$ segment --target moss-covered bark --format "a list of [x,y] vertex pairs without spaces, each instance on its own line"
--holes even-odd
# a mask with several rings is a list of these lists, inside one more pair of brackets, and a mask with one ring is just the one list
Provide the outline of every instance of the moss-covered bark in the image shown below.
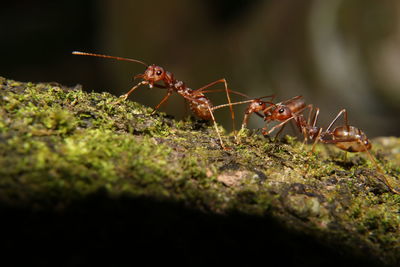
[[[179,121],[159,112],[151,116],[152,109],[131,101],[116,104],[117,98],[107,93],[85,93],[79,87],[69,88],[56,84],[41,84],[23,83],[0,78],[0,207],[7,227],[2,227],[7,249],[20,249],[21,242],[25,252],[33,251],[31,257],[38,261],[35,240],[43,238],[50,243],[62,243],[85,251],[67,255],[65,266],[86,262],[92,256],[103,262],[97,251],[117,254],[130,248],[115,243],[121,240],[115,236],[123,236],[136,247],[135,252],[145,251],[157,254],[165,250],[187,263],[202,263],[219,258],[234,259],[238,257],[250,261],[261,259],[267,262],[278,259],[285,263],[312,266],[349,263],[397,265],[400,261],[400,196],[390,192],[381,180],[382,176],[365,155],[355,154],[345,156],[342,152],[331,146],[318,145],[316,154],[311,155],[308,148],[289,136],[277,141],[271,141],[251,131],[240,132],[240,144],[235,143],[232,135],[223,135],[223,140],[231,150],[222,150],[212,125],[191,118]],[[400,138],[380,138],[375,140],[372,152],[391,183],[399,189],[400,157]],[[60,252],[48,246],[49,253],[58,257]],[[26,236],[30,242],[24,242]]]

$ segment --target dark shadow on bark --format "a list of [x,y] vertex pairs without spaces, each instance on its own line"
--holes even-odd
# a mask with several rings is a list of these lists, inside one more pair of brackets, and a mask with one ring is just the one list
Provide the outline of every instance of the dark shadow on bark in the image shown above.
[[206,266],[210,264],[229,264],[234,263],[246,266],[260,265],[271,266],[375,266],[374,262],[369,259],[355,257],[339,251],[336,247],[320,243],[306,235],[290,232],[277,222],[267,215],[263,217],[250,216],[241,214],[219,215],[196,211],[188,208],[181,204],[127,196],[110,198],[106,193],[99,192],[79,201],[74,202],[62,211],[48,211],[32,212],[32,202],[24,208],[1,204],[0,211],[3,225],[0,232],[3,256],[2,262],[8,261],[8,266],[146,266],[156,263],[191,266]]

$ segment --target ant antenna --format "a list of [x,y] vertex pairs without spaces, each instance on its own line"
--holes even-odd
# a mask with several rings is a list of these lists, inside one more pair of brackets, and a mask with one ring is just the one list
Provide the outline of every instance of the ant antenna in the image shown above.
[[230,90],[231,91],[236,94],[240,95],[250,100],[260,99],[259,100],[266,98],[269,98],[274,99],[275,97],[275,95],[269,95],[255,98],[251,98],[251,97],[243,93]]
[[[228,104],[230,103],[226,104],[222,104],[217,106],[215,106],[210,109],[214,110],[224,107],[242,104],[249,103],[253,102],[255,100],[253,99],[249,100],[247,100],[243,101],[235,102]],[[271,104],[273,104],[272,102]]]
[[266,95],[268,96],[263,96],[256,99],[259,99],[270,98],[274,99],[275,97],[275,95]]
[[75,55],[93,56],[96,57],[107,58],[119,60],[123,61],[127,61],[139,63],[147,67],[148,67],[148,64],[139,60],[138,60],[127,58],[112,56],[100,54],[90,53],[77,51],[73,51],[72,54]]

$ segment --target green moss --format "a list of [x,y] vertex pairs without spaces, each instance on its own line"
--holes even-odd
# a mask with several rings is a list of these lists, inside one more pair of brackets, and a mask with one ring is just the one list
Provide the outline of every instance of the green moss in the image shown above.
[[[222,150],[212,124],[206,124],[191,118],[175,121],[161,112],[151,115],[152,109],[130,101],[117,103],[118,98],[107,93],[87,93],[78,88],[68,88],[55,84],[22,83],[0,78],[0,202],[12,205],[32,205],[39,210],[63,209],[75,201],[102,190],[111,196],[143,196],[180,202],[194,209],[221,214],[240,213],[262,217],[266,215],[274,217],[289,228],[341,244],[345,239],[345,251],[359,251],[360,241],[367,252],[385,263],[392,263],[399,260],[400,248],[396,245],[400,240],[400,196],[392,194],[379,179],[381,175],[365,155],[349,155],[345,160],[342,152],[333,147],[319,144],[315,154],[310,153],[310,147],[290,136],[277,140],[268,140],[251,130],[240,130],[237,142],[233,136],[223,135],[223,142],[232,150],[226,151]],[[372,152],[390,181],[398,187],[400,140],[395,138],[389,141],[378,141]]]

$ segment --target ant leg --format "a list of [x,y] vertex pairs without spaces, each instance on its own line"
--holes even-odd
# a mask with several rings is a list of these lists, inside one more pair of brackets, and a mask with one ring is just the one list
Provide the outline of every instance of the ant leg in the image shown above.
[[305,120],[303,116],[301,114],[295,121],[296,126],[303,136],[303,140],[302,147],[307,143],[308,137],[307,128],[305,128],[309,125],[305,123]]
[[316,137],[315,136],[315,140],[312,146],[311,152],[314,153],[315,151],[316,144],[320,141],[320,137],[322,133],[322,128],[320,128]]
[[232,128],[236,139],[236,134],[234,118],[234,113],[232,105],[232,102],[230,98],[229,91],[226,79],[224,78],[217,80],[206,85],[202,87],[195,90],[194,89],[194,94],[199,93],[201,93],[206,89],[218,83],[224,83],[225,89],[226,94],[229,105],[230,110],[231,114],[232,124]]
[[[295,113],[298,117],[299,119],[296,120],[296,124],[301,132],[303,132],[303,129],[305,125],[309,126],[310,124],[310,120],[312,112],[314,108],[315,107],[311,104],[308,104],[308,105],[304,107]],[[308,114],[307,121],[305,120],[303,115],[300,113],[307,109],[309,110]],[[319,115],[319,108],[316,108],[316,114],[318,113]],[[315,126],[316,120],[316,118],[315,118],[313,126]],[[316,116],[318,116],[317,114]]]
[[147,81],[143,81],[141,82],[140,82],[133,87],[126,93],[120,96],[118,100],[125,101],[132,92],[142,85],[145,85],[149,83]]
[[220,83],[224,83],[226,85],[225,87],[227,88],[227,83],[225,78],[223,78],[218,80],[217,80],[206,85],[200,88],[194,90],[194,92],[199,93],[203,93],[204,90],[216,84]]
[[375,159],[370,152],[367,147],[361,139],[357,138],[353,140],[356,141],[364,148],[362,152],[366,152],[370,160],[375,166],[377,170],[382,176],[381,182],[382,180],[387,187],[388,187],[391,192],[396,194],[400,194],[400,191],[396,190],[390,183],[387,178],[384,172],[380,166],[378,164]]
[[314,109],[316,110],[314,117],[314,118],[312,126],[315,127],[319,114],[320,110],[319,108]]
[[273,127],[268,131],[267,131],[266,127],[263,128],[262,133],[264,135],[269,135],[271,133],[277,128],[281,127],[287,123],[291,120],[294,119],[294,116],[293,116],[289,118],[277,125],[276,125]]
[[276,134],[274,138],[274,140],[277,140],[278,137],[282,132],[286,125],[285,123],[279,130]]
[[331,128],[341,115],[344,113],[344,118],[346,127],[350,126],[349,125],[348,122],[347,113],[346,109],[342,109],[336,116],[330,124],[327,129],[326,132],[329,132]]
[[156,88],[164,89],[169,88],[167,86],[158,84],[153,84],[153,87],[158,87]]
[[[244,98],[250,99],[250,97],[245,94],[244,94],[240,92],[229,89],[228,88],[228,92],[231,93],[241,96],[246,97]],[[224,89],[213,89],[211,90],[202,90],[201,93],[206,94],[204,93],[219,92],[223,92],[226,90]],[[195,91],[199,90],[200,89],[196,89]]]
[[[246,100],[244,101],[234,102],[230,104],[223,104],[211,107],[212,110],[215,110],[225,107],[232,105],[231,106],[242,104],[249,103],[253,101],[254,100]],[[194,99],[189,97],[184,96],[184,98],[186,98],[190,100]],[[262,118],[264,116],[262,116],[259,114]]]
[[211,115],[212,121],[213,119],[214,126],[220,142],[221,146],[224,150],[229,150],[228,148],[224,146],[220,133],[218,129],[218,128],[215,118],[211,109],[210,106],[207,105],[207,109],[208,108]]
[[[219,105],[212,108],[212,110],[215,110],[223,107],[236,105],[240,104],[251,103],[264,98],[271,98],[271,101],[275,98],[275,95],[267,95],[269,96],[264,96],[260,98],[258,98],[242,101]],[[244,118],[242,124],[241,129],[243,129],[247,126],[250,114],[252,113],[256,113],[259,117],[264,118],[265,118],[265,116],[256,111],[250,106],[246,109]],[[249,98],[247,95],[228,89],[228,92],[244,96],[244,97]],[[215,92],[221,90],[209,90],[207,91],[202,91],[202,93]],[[262,101],[264,103],[269,104],[272,106],[276,104],[269,101]]]
[[252,113],[248,113],[246,110],[246,113],[245,113],[241,128],[242,129],[247,128],[247,124],[248,124],[249,117],[251,114]]
[[258,112],[254,112],[255,114],[261,118],[262,118],[266,117],[264,116]]
[[[237,102],[232,103],[232,102],[228,104],[224,104],[212,107],[212,110],[215,110],[223,107],[230,106],[247,103],[254,101],[252,100],[253,99],[249,100]],[[204,93],[219,92],[226,91],[226,89],[205,90],[204,91],[205,87],[210,86],[215,84],[213,83],[210,84],[196,90],[197,91],[201,90],[201,93],[206,94]],[[228,92],[231,93],[242,96],[249,99],[251,98],[247,95],[240,92],[229,89],[228,88]],[[243,130],[244,126],[243,124],[247,125],[247,122],[248,118],[246,118],[250,115],[245,115],[245,116],[244,120],[242,124],[242,128]],[[266,96],[262,98],[268,97],[272,97],[273,98],[276,96],[274,95],[270,95],[272,96]],[[233,130],[235,127],[233,122],[233,124]],[[263,117],[262,115],[258,114],[259,116]]]
[[364,144],[361,140],[358,140],[358,142],[359,142],[364,146],[365,150],[364,152],[366,152],[371,161],[375,166],[378,172],[382,174],[383,179],[382,179],[385,184],[389,189],[392,193],[399,194],[400,194],[400,191],[396,190],[389,182],[384,172],[380,167],[372,155]]
[[[282,105],[286,105],[286,104],[298,99],[302,98],[304,96],[299,95],[301,96],[296,96],[291,98],[291,99],[281,102]],[[273,97],[271,100],[272,102]]]
[[[212,120],[214,124],[215,129],[217,133],[221,146],[224,150],[229,150],[229,148],[225,147],[222,140],[215,118],[213,113],[214,107],[212,109],[207,103],[207,109],[209,110],[211,117]],[[174,91],[170,90],[170,93],[165,97],[164,98],[161,102],[156,108],[158,108],[169,96]],[[182,96],[189,101],[193,101],[197,99],[195,99],[187,96]],[[219,106],[216,107],[219,108],[223,105]]]
[[237,139],[237,135],[235,127],[235,117],[232,105],[232,101],[231,101],[228,89],[227,83],[225,79],[223,79],[224,84],[226,92],[227,99],[229,104],[229,108],[231,113],[232,126],[232,130],[234,134],[236,141]]
[[251,114],[253,113],[262,118],[266,118],[258,112],[256,111],[254,111],[247,109],[245,113],[241,128],[242,129],[247,128],[248,121]]
[[320,110],[319,108],[316,108],[316,110],[313,123],[313,127],[315,127],[319,114]]
[[[308,104],[309,110],[307,121],[305,125],[307,125],[305,128],[304,124],[305,120],[303,118],[303,123],[302,127],[300,127],[304,137],[304,145],[310,137],[311,137],[308,130],[307,131],[306,127],[310,127],[310,124],[312,112],[314,108],[314,107],[311,103],[309,106]],[[315,108],[315,112],[312,125],[311,126],[312,129],[315,129],[316,122],[317,122],[320,110],[319,108]],[[321,129],[320,127],[316,138],[317,141],[317,137],[318,139],[322,131],[322,127]],[[315,147],[315,143],[314,141],[313,148]]]
[[161,101],[154,109],[151,114],[151,115],[155,114],[155,113],[162,104],[167,101],[167,100],[171,95],[173,92],[172,90],[168,90],[166,95]]
[[[243,101],[235,102],[228,104],[223,104],[216,106],[214,106],[211,108],[213,111],[224,107],[236,105],[242,104],[249,103],[253,102],[255,100],[247,100]],[[262,118],[264,118],[265,117],[258,112],[251,111],[251,108],[249,112],[249,110],[246,111],[244,119],[242,125],[242,130],[247,125],[248,119],[251,114],[251,113],[255,113]]]
[[[387,178],[384,172],[380,167],[370,152],[365,144],[358,138],[353,138],[355,139],[347,140],[345,141],[348,142],[353,142],[351,141],[357,142],[362,146],[364,147],[363,151],[359,151],[362,152],[366,152],[368,156],[371,161],[375,166],[378,172],[382,175],[382,179],[381,179],[391,192],[396,194],[400,194],[400,191],[396,190],[390,183]],[[343,142],[340,140],[330,140],[328,141],[323,141],[326,143],[331,143],[333,144]]]
[[307,125],[310,125],[310,123],[312,112],[314,108],[312,104],[308,105],[310,106],[308,115],[307,120]]

